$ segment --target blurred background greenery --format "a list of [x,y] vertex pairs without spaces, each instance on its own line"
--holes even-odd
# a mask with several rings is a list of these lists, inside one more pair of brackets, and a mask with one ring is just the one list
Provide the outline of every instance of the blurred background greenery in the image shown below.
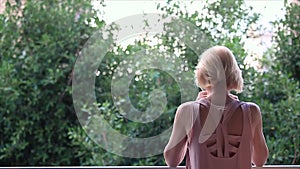
[[[97,15],[105,4],[105,1],[98,1],[100,8],[95,10],[89,0],[53,0],[49,1],[27,0],[25,1],[12,1],[4,3],[5,7],[0,15],[0,155],[0,166],[48,165],[165,165],[162,155],[139,159],[121,157],[106,151],[90,139],[80,125],[73,107],[72,92],[72,75],[73,67],[78,56],[85,43],[92,34],[107,24]],[[165,15],[172,15],[183,19],[199,27],[210,41],[212,45],[224,45],[231,49],[235,55],[243,72],[245,83],[244,93],[239,94],[240,100],[255,102],[260,106],[263,114],[264,130],[270,152],[267,164],[300,164],[300,92],[299,88],[300,74],[300,6],[294,3],[290,4],[285,3],[286,13],[284,17],[272,23],[276,30],[273,36],[273,45],[264,52],[261,58],[257,58],[258,65],[254,67],[248,64],[245,60],[249,54],[244,48],[243,37],[251,36],[248,29],[259,20],[260,15],[252,12],[250,7],[246,7],[242,0],[217,0],[206,4],[198,11],[192,12],[182,9],[179,1],[168,0],[166,4],[157,6]],[[158,134],[171,126],[177,106],[180,105],[180,90],[172,77],[162,71],[156,70],[147,70],[136,76],[137,80],[132,82],[129,90],[131,102],[141,110],[145,110],[150,104],[148,97],[153,90],[158,88],[166,92],[168,103],[164,112],[160,118],[146,125],[130,121],[123,117],[112,102],[110,85],[114,71],[126,55],[130,55],[141,50],[149,48],[165,48],[168,52],[181,51],[178,57],[187,61],[189,70],[193,70],[197,63],[198,57],[190,47],[180,44],[177,40],[165,34],[158,36],[161,42],[153,46],[147,44],[146,37],[124,47],[116,47],[116,50],[107,53],[99,68],[102,74],[96,78],[96,94],[101,114],[112,127],[120,132],[133,137],[146,137]],[[204,15],[199,11],[205,11],[210,15]]]

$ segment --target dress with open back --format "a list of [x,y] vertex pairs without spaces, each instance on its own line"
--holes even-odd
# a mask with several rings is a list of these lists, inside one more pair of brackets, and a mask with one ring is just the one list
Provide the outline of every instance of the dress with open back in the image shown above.
[[[213,133],[211,133],[207,140],[202,143],[199,140],[200,134],[204,124],[201,124],[201,119],[200,110],[204,110],[208,112],[210,106],[213,106],[208,99],[202,99],[195,102],[199,104],[199,114],[193,125],[192,129],[188,134],[188,151],[186,155],[186,168],[189,169],[251,169],[251,158],[252,150],[251,146],[252,134],[251,126],[250,109],[248,104],[244,102],[236,101],[227,104],[223,113],[220,121]],[[240,124],[241,130],[240,128],[241,134],[231,134],[228,132],[228,128],[231,124],[231,118],[240,115],[241,118],[237,120]]]

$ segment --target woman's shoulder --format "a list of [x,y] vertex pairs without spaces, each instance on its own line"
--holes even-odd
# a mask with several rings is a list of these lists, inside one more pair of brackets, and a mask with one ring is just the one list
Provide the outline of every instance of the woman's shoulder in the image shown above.
[[198,114],[199,110],[199,102],[195,101],[187,101],[189,102],[185,102],[178,106],[176,114],[180,116],[196,116]]
[[185,102],[178,106],[178,110],[185,111],[194,110],[198,105],[199,107],[199,102],[193,101],[187,101],[189,102]]
[[249,106],[251,114],[252,113],[256,113],[254,114],[259,113],[260,113],[260,108],[256,103],[252,102],[244,102],[245,104]]
[[260,112],[260,108],[256,103],[252,102],[243,102],[249,106],[251,112]]
[[198,116],[199,108],[199,104],[194,101],[188,101],[190,102],[185,102],[178,106],[176,113],[175,120],[177,124],[179,124],[185,128],[187,132],[188,133],[192,127],[196,120]]
[[261,121],[262,116],[261,118],[261,112],[260,108],[256,103],[250,102],[245,102],[245,105],[246,103],[249,107],[250,111],[249,113],[251,114],[251,119],[252,123],[257,123],[260,119]]

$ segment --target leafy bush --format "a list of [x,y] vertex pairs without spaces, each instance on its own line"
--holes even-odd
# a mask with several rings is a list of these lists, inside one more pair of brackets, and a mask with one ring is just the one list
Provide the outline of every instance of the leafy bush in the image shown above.
[[[59,1],[43,1],[27,0],[23,10],[19,3],[13,6],[7,3],[5,14],[0,14],[0,65],[0,125],[1,129],[0,138],[0,165],[152,165],[165,165],[162,155],[140,159],[124,158],[108,152],[103,149],[90,138],[79,124],[74,110],[71,89],[71,82],[74,64],[83,46],[92,33],[106,24],[95,16],[97,11],[93,10],[90,1],[78,0]],[[269,164],[299,164],[299,121],[300,99],[299,82],[291,78],[290,74],[297,79],[298,74],[297,46],[299,42],[294,34],[287,34],[286,27],[298,31],[298,20],[290,17],[298,17],[298,7],[294,6],[288,9],[287,18],[277,22],[286,26],[279,29],[276,36],[277,46],[266,53],[262,64],[268,67],[268,71],[262,72],[244,64],[244,59],[248,54],[243,48],[242,38],[244,37],[249,25],[256,22],[259,16],[251,13],[251,8],[246,8],[242,0],[234,1],[219,0],[207,4],[201,9],[193,13],[180,8],[180,1],[168,1],[167,6],[158,6],[167,16],[174,15],[179,17],[198,27],[203,33],[211,45],[224,45],[230,48],[236,56],[244,75],[245,81],[245,92],[239,95],[240,99],[257,103],[261,107],[264,123],[264,130],[270,151]],[[163,34],[156,37],[162,42],[154,46],[149,46],[146,38],[124,48],[118,47],[114,50],[107,53],[99,66],[101,75],[96,78],[96,94],[100,115],[117,131],[132,137],[147,137],[155,135],[171,126],[177,106],[180,104],[180,89],[172,77],[167,73],[154,69],[146,70],[135,76],[136,80],[132,80],[128,89],[131,103],[140,110],[145,110],[152,104],[158,104],[154,98],[155,94],[167,98],[167,104],[163,114],[153,122],[146,124],[142,124],[126,119],[114,103],[111,94],[111,82],[113,78],[113,73],[126,57],[147,49],[156,49],[163,48],[170,53],[180,53],[177,57],[185,61],[187,65],[183,70],[193,70],[198,60],[198,53],[167,34]],[[164,66],[177,70],[182,68],[174,68],[172,63]],[[165,96],[158,92],[151,93],[157,89],[164,91]],[[192,84],[193,78],[183,79]],[[191,38],[186,33],[185,38]],[[108,140],[112,142],[117,140]]]
[[[1,47],[0,56],[1,61],[0,74],[1,83],[0,86],[0,113],[0,125],[1,129],[0,138],[0,161],[1,165],[80,165],[80,153],[76,154],[78,149],[82,145],[74,145],[68,134],[69,130],[78,126],[77,118],[73,110],[70,83],[71,85],[71,75],[73,66],[79,51],[87,39],[95,29],[90,26],[91,19],[98,20],[94,17],[96,11],[93,11],[89,1],[74,0],[66,1],[39,1],[27,0],[23,7],[20,4],[12,5],[7,1],[5,13],[0,15],[0,49]],[[98,19],[99,26],[104,23]]]
[[286,13],[284,18],[279,20],[279,21],[274,22],[274,25],[277,29],[276,35],[274,39],[276,43],[277,44],[275,49],[276,51],[275,56],[281,63],[282,67],[282,71],[287,72],[285,73],[290,74],[299,81],[300,81],[300,48],[299,50],[300,43],[299,38],[300,40],[300,5],[299,5],[295,3],[291,3],[290,5],[286,6]]
[[300,96],[299,83],[295,80],[292,79],[286,74],[281,71],[282,67],[281,63],[277,60],[274,60],[274,56],[272,60],[267,59],[263,60],[264,66],[268,67],[268,71],[262,72],[253,71],[247,73],[251,74],[251,84],[247,84],[245,91],[241,97],[244,100],[254,102],[260,106],[263,118],[263,122],[264,132],[269,150],[269,157],[267,163],[270,164],[299,164],[300,155],[299,152],[299,147],[300,139],[298,133],[300,129],[299,121],[300,117],[299,108],[300,103],[299,96]]

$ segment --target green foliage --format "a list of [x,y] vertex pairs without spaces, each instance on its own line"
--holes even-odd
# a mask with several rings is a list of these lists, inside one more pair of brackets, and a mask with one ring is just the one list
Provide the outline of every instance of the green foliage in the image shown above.
[[76,149],[83,145],[74,145],[67,132],[78,125],[77,119],[72,106],[71,90],[70,86],[72,69],[76,58],[80,49],[90,35],[95,29],[89,25],[96,11],[93,11],[89,1],[72,0],[68,1],[35,1],[27,0],[23,10],[21,6],[6,4],[6,12],[0,15],[0,32],[1,36],[0,41],[0,57],[1,61],[0,74],[1,83],[0,88],[0,113],[0,125],[1,129],[0,138],[0,161],[1,165],[80,165],[80,156],[74,154]]
[[300,97],[299,82],[289,78],[289,76],[282,72],[282,65],[276,60],[272,60],[273,62],[266,58],[262,63],[267,67],[267,71],[262,72],[258,72],[254,70],[248,72],[248,76],[251,77],[251,83],[245,85],[245,90],[241,98],[243,100],[254,102],[260,106],[263,118],[263,122],[264,132],[269,150],[268,164],[299,164],[300,155],[299,146],[300,140],[298,132],[300,131],[299,119],[300,119],[299,107],[300,103]]
[[[117,67],[121,65],[122,60],[134,55],[139,52],[148,49],[158,49],[162,48],[168,53],[181,53],[176,57],[187,62],[188,66],[186,70],[193,70],[198,60],[198,56],[206,47],[207,43],[214,44],[225,45],[232,49],[237,56],[239,61],[242,65],[247,54],[243,48],[243,44],[239,35],[240,31],[244,33],[246,29],[234,29],[225,22],[220,28],[206,27],[199,26],[199,23],[207,23],[203,25],[218,25],[219,20],[213,20],[212,18],[220,15],[213,16],[210,18],[197,12],[191,14],[180,9],[180,3],[175,1],[170,1],[168,5],[163,7],[158,7],[169,15],[174,14],[181,18],[198,27],[203,34],[203,38],[207,38],[205,42],[199,41],[193,43],[204,46],[198,51],[193,51],[192,47],[181,43],[179,39],[174,38],[174,36],[167,34],[171,32],[166,31],[166,34],[156,36],[163,42],[153,46],[147,46],[147,39],[140,40],[134,45],[130,45],[125,48],[118,48],[115,52],[107,54],[105,58],[101,63],[99,67],[101,74],[96,80],[98,102],[102,111],[102,115],[107,122],[116,130],[121,133],[133,137],[147,137],[157,135],[167,128],[171,126],[176,109],[180,103],[180,92],[178,86],[170,76],[162,71],[158,70],[148,70],[136,75],[129,88],[129,94],[132,104],[140,110],[146,110],[150,105],[150,97],[152,90],[159,89],[165,91],[167,97],[168,103],[161,117],[150,123],[144,124],[140,124],[126,119],[115,105],[111,98],[111,88],[110,84],[113,78],[115,71],[124,72],[129,70],[117,70]],[[248,9],[234,8],[223,17],[229,20],[237,21],[233,24],[240,25],[244,24],[249,25],[257,20],[257,15],[247,17],[246,13]],[[119,161],[118,165],[165,165],[162,155],[158,155],[150,158],[140,159],[126,159],[126,161]],[[209,4],[202,9],[208,8],[214,14],[225,12],[223,8],[213,8],[214,4]],[[176,70],[176,68],[172,68],[173,65],[170,59],[170,63],[166,67]],[[189,39],[194,36],[187,33],[184,38]],[[194,83],[193,77],[185,81]],[[129,67],[137,67],[136,63],[133,62]],[[239,1],[235,3],[242,6],[243,2]],[[166,25],[166,29],[171,25]],[[196,99],[193,96],[191,100]],[[223,33],[228,31],[229,34]],[[115,63],[111,65],[107,63]],[[147,59],[143,62],[148,62]]]
[[[1,129],[0,138],[0,165],[165,165],[162,155],[140,159],[124,158],[106,151],[91,138],[79,124],[74,110],[71,89],[71,81],[74,63],[85,43],[94,31],[106,24],[98,18],[89,1],[79,0],[59,1],[61,0],[47,1],[27,0],[23,10],[19,4],[15,5],[7,4],[5,14],[0,15],[0,125]],[[146,124],[139,123],[126,119],[123,114],[128,112],[118,109],[112,97],[111,85],[116,71],[123,72],[130,70],[118,70],[124,59],[128,59],[141,51],[164,49],[166,53],[177,53],[165,67],[182,73],[193,70],[198,60],[198,55],[204,49],[213,45],[224,45],[231,49],[235,55],[242,70],[245,81],[245,91],[239,95],[240,100],[255,102],[260,106],[263,114],[264,131],[270,151],[269,164],[299,164],[300,158],[299,145],[300,141],[299,137],[300,101],[299,81],[292,79],[290,75],[299,80],[299,49],[299,18],[299,6],[292,6],[287,8],[289,12],[286,18],[274,23],[281,26],[276,35],[277,46],[269,51],[261,62],[267,71],[256,70],[243,62],[248,54],[243,48],[243,39],[249,26],[257,21],[259,15],[251,13],[251,8],[246,7],[242,0],[234,1],[219,0],[211,3],[207,1],[205,5],[193,13],[182,8],[180,1],[170,1],[164,6],[158,5],[158,9],[162,10],[166,16],[174,15],[196,26],[203,34],[204,42],[199,37],[195,43],[202,48],[196,51],[168,33],[155,36],[162,42],[153,46],[148,45],[146,38],[126,47],[117,47],[107,53],[99,65],[99,75],[95,80],[97,104],[101,112],[98,116],[106,120],[111,127],[122,134],[132,137],[145,137],[154,136],[169,128],[172,124],[176,109],[180,102],[181,93],[179,85],[170,74],[158,69],[152,69],[144,70],[135,75],[130,84],[128,89],[130,101],[137,109],[143,111],[155,104],[164,104],[157,102],[156,97],[166,97],[167,102],[162,115],[154,121]],[[177,59],[183,60],[188,64],[178,67],[171,63]],[[131,62],[124,68],[137,67],[138,62]],[[189,77],[182,80],[194,84],[194,79]],[[183,38],[189,39],[194,36],[187,32]],[[147,63],[154,58],[144,58],[143,62]],[[108,140],[112,142],[119,140]],[[191,100],[195,97],[190,96]]]
[[293,3],[286,7],[286,11],[285,18],[279,20],[273,23],[274,27],[277,28],[274,38],[275,42],[275,46],[266,53],[262,62],[265,68],[267,66],[267,72],[254,76],[252,76],[258,78],[254,80],[253,87],[251,91],[254,97],[253,100],[256,100],[259,105],[260,103],[264,116],[264,129],[270,152],[268,163],[275,164],[300,164],[300,153],[299,149],[300,145],[300,139],[299,135],[300,127],[299,125],[300,121],[299,107],[300,103],[300,92],[299,88],[300,76],[299,77],[300,69],[299,65],[300,61],[299,39],[300,25],[299,19],[300,13],[300,6]]
[[278,29],[276,33],[275,39],[276,45],[276,52],[275,57],[281,62],[282,66],[282,71],[286,72],[286,73],[290,74],[299,81],[300,81],[300,48],[299,50],[300,42],[300,10],[300,6],[294,3],[292,3],[292,4],[286,7],[286,13],[284,18],[278,21],[274,22],[274,26]]

